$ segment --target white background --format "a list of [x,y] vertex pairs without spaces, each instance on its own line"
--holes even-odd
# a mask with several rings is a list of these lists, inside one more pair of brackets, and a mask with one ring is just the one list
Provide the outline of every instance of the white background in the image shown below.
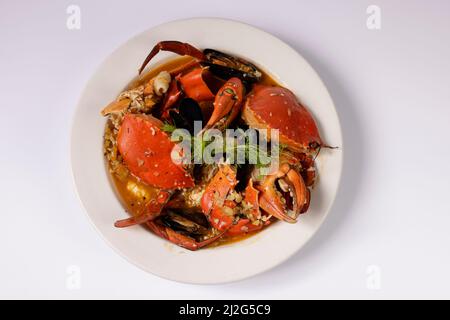
[[[450,298],[450,28],[450,1],[386,1],[313,1],[122,1],[12,1],[0,0],[0,171],[0,191],[2,222],[0,233],[0,298],[202,298],[215,299],[248,298]],[[110,249],[95,232],[76,197],[71,178],[69,158],[69,142],[71,118],[84,85],[100,63],[108,54],[132,36],[155,25],[172,20],[198,16],[231,18],[252,24],[281,38],[299,51],[321,75],[334,100],[342,122],[346,152],[343,181],[336,203],[327,221],[309,244],[285,264],[255,278],[232,284],[216,286],[200,286],[180,284],[160,279],[129,264]],[[66,29],[66,9],[70,3],[81,7],[81,30]],[[368,30],[366,9],[371,3],[381,7],[381,30]],[[81,288],[69,291],[67,267],[77,265],[81,271]],[[378,291],[369,285],[374,274],[369,272],[373,264],[380,272],[381,285]]]

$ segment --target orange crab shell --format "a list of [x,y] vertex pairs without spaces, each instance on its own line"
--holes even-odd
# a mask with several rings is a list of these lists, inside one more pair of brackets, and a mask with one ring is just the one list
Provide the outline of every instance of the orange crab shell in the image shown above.
[[174,189],[192,187],[194,186],[194,181],[190,174],[179,164],[174,162],[170,156],[175,145],[167,134],[161,130],[163,123],[159,120],[151,116],[146,115],[126,114],[118,133],[117,141],[118,149],[126,165],[131,173],[146,183],[155,187],[165,189]]
[[305,107],[300,104],[294,94],[288,89],[281,87],[256,84],[248,96],[243,110],[242,117],[251,127],[262,129],[278,129],[280,134],[279,139],[281,143],[288,145],[294,150],[303,151],[307,149],[311,149],[311,146],[320,146],[322,143],[317,126],[311,114]]

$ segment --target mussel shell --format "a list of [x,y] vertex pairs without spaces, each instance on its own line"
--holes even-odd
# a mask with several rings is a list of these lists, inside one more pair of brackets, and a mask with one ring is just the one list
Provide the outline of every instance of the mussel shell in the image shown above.
[[212,49],[205,49],[203,52],[207,60],[206,62],[203,62],[204,65],[209,66],[211,72],[217,76],[227,80],[231,77],[237,77],[244,81],[248,83],[259,82],[261,79],[262,74],[255,65],[243,59],[229,55],[225,53]]
[[202,62],[202,65],[208,67],[209,71],[217,77],[222,79],[227,80],[231,78],[236,77],[240,79],[248,91],[250,89],[252,84],[260,81],[249,74],[235,69],[213,64],[208,62]]
[[209,234],[210,233],[209,229],[175,212],[169,211],[160,217],[159,221],[164,225],[176,231],[191,237],[196,238],[200,238]]
[[171,110],[169,113],[176,127],[186,129],[192,134],[194,134],[194,122],[199,121],[203,122],[203,116],[202,111],[198,103],[194,100],[190,98],[182,99],[179,105],[178,110]]
[[195,121],[203,121],[203,116],[202,111],[198,103],[194,100],[190,98],[186,98],[181,101],[179,108],[179,112],[184,118],[193,123]]
[[169,113],[171,119],[176,127],[176,128],[183,129],[187,129],[190,133],[192,129],[193,131],[192,127],[191,123],[190,123],[175,110],[170,110]]

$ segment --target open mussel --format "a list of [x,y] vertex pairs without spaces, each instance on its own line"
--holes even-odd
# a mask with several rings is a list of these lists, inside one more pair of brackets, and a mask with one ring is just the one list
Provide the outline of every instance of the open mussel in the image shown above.
[[212,49],[205,49],[203,52],[205,56],[206,60],[201,62],[204,66],[208,66],[210,71],[216,76],[223,79],[228,79],[233,77],[237,77],[243,81],[246,86],[261,81],[262,74],[255,65],[243,59],[229,55],[225,53]]
[[193,238],[197,240],[202,240],[203,237],[208,236],[210,232],[209,228],[202,225],[180,214],[173,211],[168,211],[167,213],[160,217],[160,222],[164,225],[172,229],[173,230]]

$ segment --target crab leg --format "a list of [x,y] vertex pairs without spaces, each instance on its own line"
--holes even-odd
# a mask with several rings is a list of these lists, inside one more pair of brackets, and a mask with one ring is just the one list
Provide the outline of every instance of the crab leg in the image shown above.
[[112,102],[104,108],[101,112],[102,115],[105,116],[111,114],[111,113],[120,112],[127,109],[131,103],[131,100],[128,98],[124,98],[126,99],[120,99],[122,100]]
[[200,63],[196,60],[192,60],[174,69],[169,71],[170,75],[173,77],[179,76],[180,75],[184,73],[185,71],[196,68],[200,68],[201,67]]
[[182,91],[179,89],[178,80],[177,78],[173,78],[171,82],[161,107],[161,118],[165,120],[169,118],[169,110],[179,101],[182,96]]
[[237,205],[232,201],[226,200],[227,197],[237,184],[236,173],[230,166],[225,165],[220,167],[218,171],[206,188],[201,200],[202,211],[208,219],[213,227],[221,231],[228,229],[232,224],[234,220],[234,209]]
[[153,57],[161,51],[169,51],[181,55],[186,55],[191,56],[199,60],[204,60],[205,58],[204,54],[201,51],[187,43],[183,43],[178,41],[162,41],[155,45],[144,61],[142,65],[139,70],[139,74],[141,74],[145,67],[150,62]]
[[224,232],[200,242],[198,242],[193,239],[189,237],[179,233],[165,226],[159,224],[153,221],[148,221],[147,225],[150,229],[152,231],[157,235],[181,247],[194,251],[206,246],[216,241],[221,238],[224,234]]
[[144,213],[138,216],[135,216],[121,220],[116,221],[114,225],[118,228],[123,228],[144,223],[153,220],[159,216],[160,216],[161,212],[165,205],[169,200],[172,193],[164,191],[160,191],[160,192],[156,199],[152,199],[146,206]]

